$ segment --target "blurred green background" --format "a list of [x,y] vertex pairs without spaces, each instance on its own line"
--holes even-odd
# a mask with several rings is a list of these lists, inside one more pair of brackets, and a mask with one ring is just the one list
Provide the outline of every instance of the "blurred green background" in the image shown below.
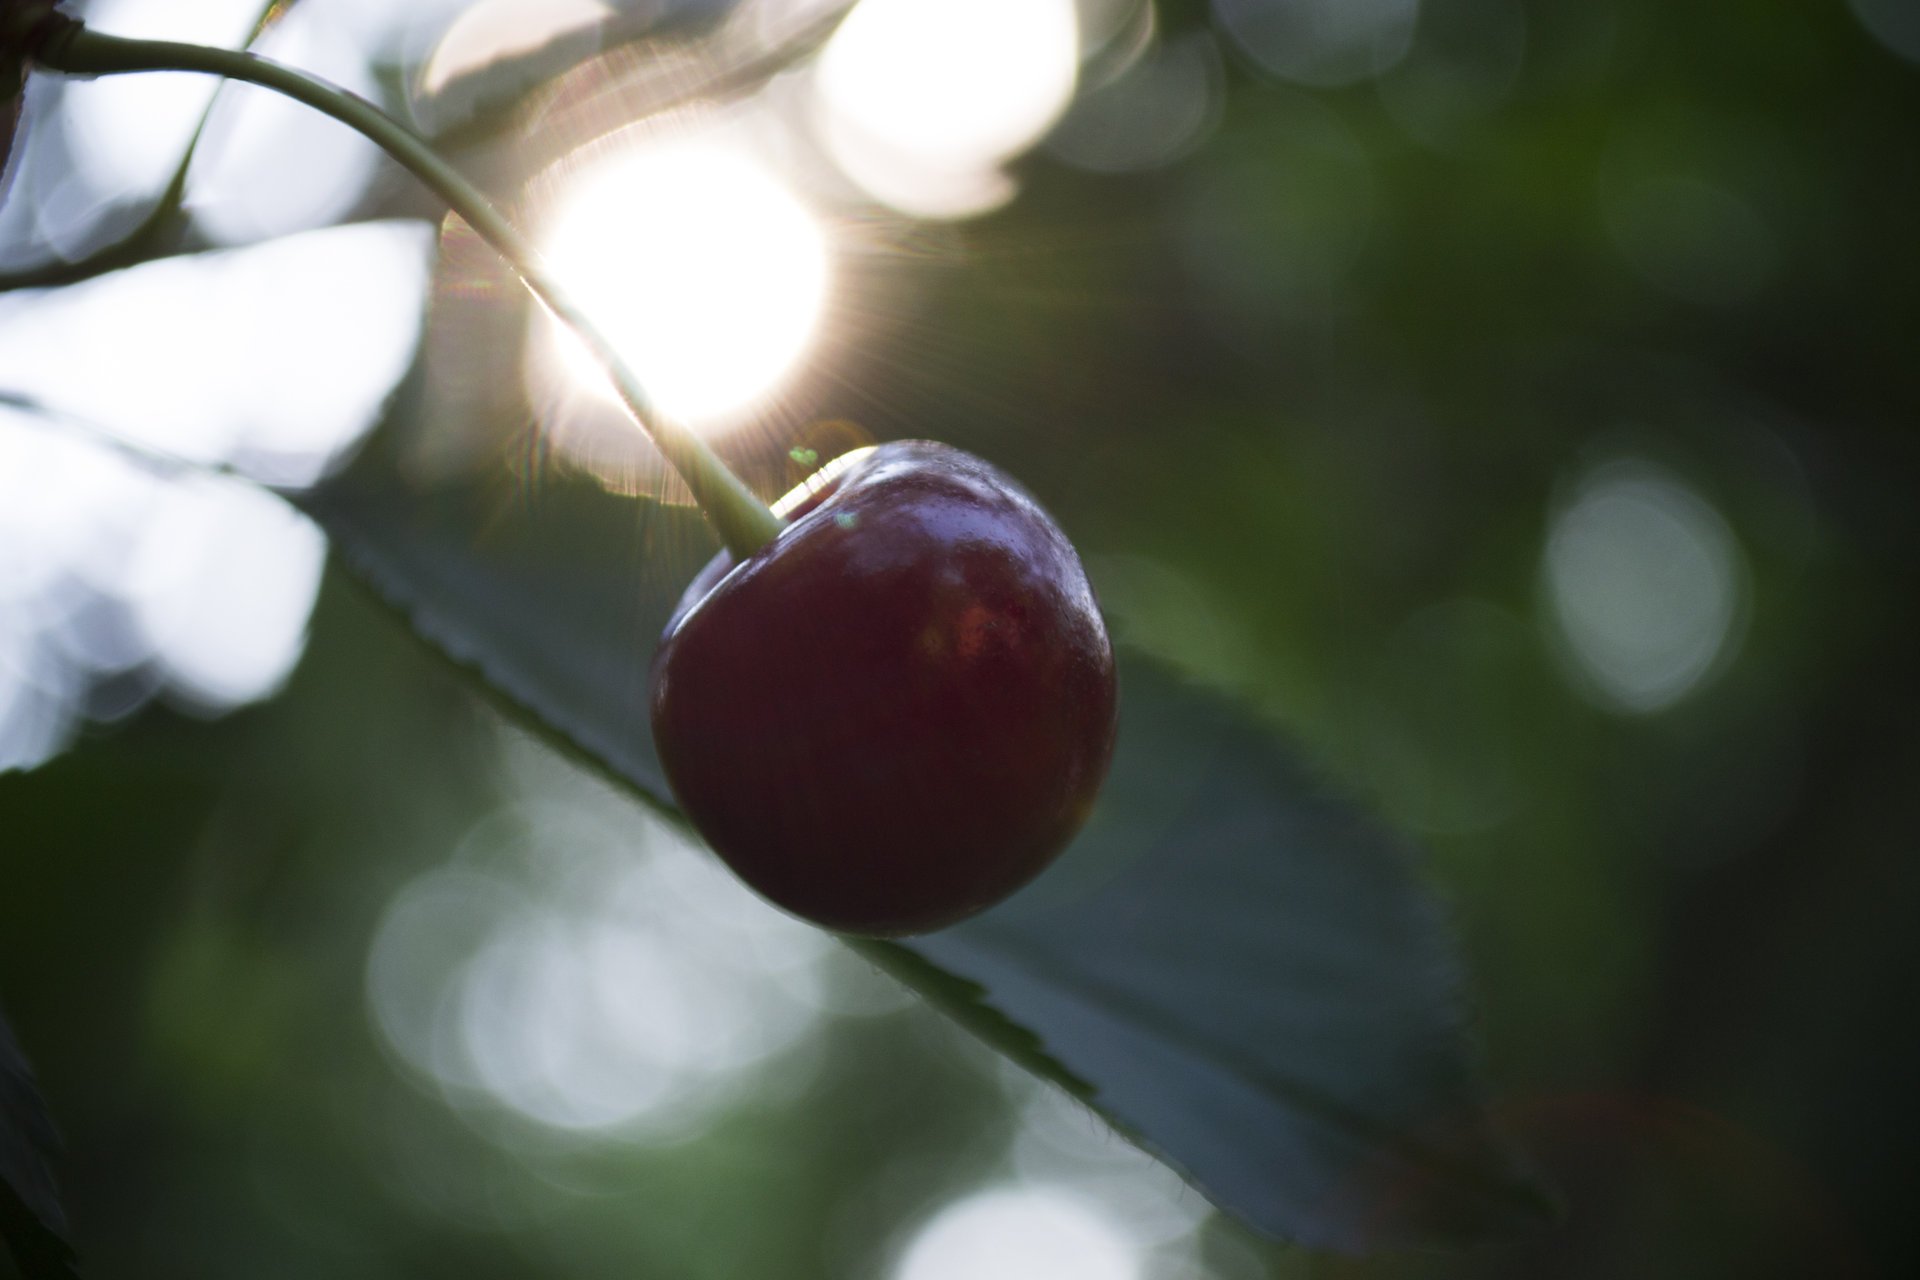
[[[1920,1008],[1916,571],[1920,561],[1920,11],[1907,3],[1166,0],[1082,6],[1078,99],[1049,136],[1009,162],[1018,194],[965,217],[842,194],[839,225],[869,228],[845,275],[872,291],[796,384],[766,475],[796,423],[854,422],[861,437],[935,436],[978,450],[1024,480],[1078,540],[1117,632],[1268,713],[1328,775],[1422,840],[1469,959],[1498,1111],[1568,1196],[1568,1222],[1539,1238],[1471,1255],[1332,1260],[1252,1240],[1072,1106],[1026,1082],[824,941],[758,907],[657,821],[515,729],[332,566],[320,582],[303,655],[276,697],[182,693],[137,657],[58,684],[24,636],[111,634],[110,591],[36,615],[23,586],[53,546],[24,519],[27,455],[0,453],[0,550],[15,771],[0,774],[0,996],[66,1138],[58,1172],[93,1276],[1028,1277],[1904,1276],[1920,1265],[1907,1177],[1920,1124]],[[369,5],[310,3],[391,102],[434,44],[353,25]],[[131,257],[244,243],[211,197],[169,217]],[[362,193],[323,222],[433,213],[396,175],[371,168]],[[75,725],[27,750],[19,707],[62,691]],[[85,253],[58,261],[28,245],[10,268],[35,285],[89,275]],[[723,6],[679,5],[658,39],[697,49]],[[8,194],[56,226],[48,159]],[[690,576],[701,549],[669,547],[644,572]],[[29,101],[27,137],[60,127],[52,97]],[[294,352],[324,368],[324,334]]]

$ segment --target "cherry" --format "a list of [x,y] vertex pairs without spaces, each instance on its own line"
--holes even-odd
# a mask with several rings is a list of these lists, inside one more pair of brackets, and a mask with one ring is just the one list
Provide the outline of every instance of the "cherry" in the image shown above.
[[878,446],[811,497],[776,538],[740,564],[725,550],[693,581],[666,630],[651,670],[651,710],[656,746],[674,794],[696,828],[743,881],[777,906],[829,929],[868,936],[895,936],[941,929],[998,902],[1038,874],[1081,827],[1105,774],[1116,729],[1116,688],[1111,645],[1079,558],[1053,520],[1011,478],[974,456],[937,443],[901,442]]

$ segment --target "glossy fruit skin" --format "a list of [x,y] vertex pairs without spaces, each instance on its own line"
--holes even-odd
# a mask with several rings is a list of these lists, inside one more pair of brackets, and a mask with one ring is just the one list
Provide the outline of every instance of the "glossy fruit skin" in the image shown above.
[[737,568],[724,552],[694,581],[663,638],[651,671],[651,717],[656,746],[675,796],[697,829],[746,884],[786,911],[838,932],[885,937],[932,931],[990,907],[1036,876],[1081,827],[1107,770],[1115,735],[1117,692],[1111,644],[1077,553],[1049,516],[1010,478],[969,453],[929,442],[896,442],[874,449],[766,547]]

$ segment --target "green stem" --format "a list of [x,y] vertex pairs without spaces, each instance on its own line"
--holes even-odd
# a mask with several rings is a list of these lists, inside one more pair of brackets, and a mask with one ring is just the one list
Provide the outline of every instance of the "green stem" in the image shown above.
[[736,559],[743,560],[777,537],[784,523],[766,507],[693,431],[657,411],[648,394],[609,341],[545,268],[537,251],[480,192],[418,136],[362,98],[305,73],[248,52],[181,43],[129,39],[100,34],[68,19],[58,24],[31,54],[36,67],[82,76],[158,71],[196,72],[251,83],[279,93],[337,119],[373,141],[435,192],[505,259],[548,310],[579,336],[610,376],[624,404],[687,485],[704,514]]

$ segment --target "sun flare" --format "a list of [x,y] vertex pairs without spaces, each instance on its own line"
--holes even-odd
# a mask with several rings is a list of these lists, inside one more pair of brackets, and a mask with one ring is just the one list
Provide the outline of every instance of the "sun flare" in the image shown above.
[[[827,300],[832,272],[825,234],[813,215],[765,169],[742,153],[713,143],[689,142],[626,151],[592,163],[568,179],[543,240],[552,269],[621,352],[662,411],[698,426],[741,417],[789,376],[810,345]],[[578,343],[551,326],[560,359],[583,384],[613,396],[605,378]]]

